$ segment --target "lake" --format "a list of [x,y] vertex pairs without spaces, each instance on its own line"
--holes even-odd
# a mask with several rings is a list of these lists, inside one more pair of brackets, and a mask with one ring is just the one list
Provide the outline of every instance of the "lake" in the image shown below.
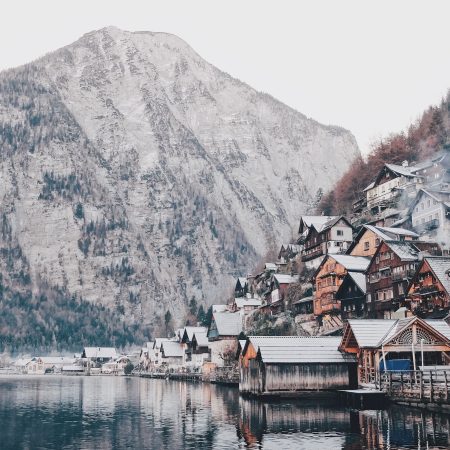
[[450,416],[395,406],[383,411],[357,411],[329,402],[296,401],[264,402],[240,398],[236,388],[197,383],[144,379],[132,377],[77,377],[48,375],[39,377],[25,376],[0,376],[0,449],[146,449],[278,449],[413,449],[450,448],[449,432]]

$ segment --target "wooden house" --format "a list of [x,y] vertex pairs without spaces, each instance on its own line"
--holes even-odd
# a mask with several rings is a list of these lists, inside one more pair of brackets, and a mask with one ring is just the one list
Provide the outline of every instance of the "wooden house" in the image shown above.
[[199,327],[185,326],[181,334],[181,338],[180,341],[183,347],[185,353],[184,356],[184,362],[189,363],[197,364],[197,358],[196,354],[193,354],[193,340],[194,334],[198,333],[199,339],[204,334],[206,338],[207,331],[207,327]]
[[283,396],[302,395],[308,391],[324,391],[350,388],[356,386],[357,381],[356,374],[357,370],[355,358],[345,355],[338,350],[340,338],[330,337],[269,337],[249,337],[243,352],[240,367],[240,379],[239,388],[241,393],[260,396]]
[[342,216],[338,216],[320,224],[312,223],[308,230],[306,235],[302,240],[303,248],[301,254],[301,260],[306,263],[308,267],[317,267],[323,257],[328,254],[336,254],[345,253],[353,238],[353,228],[347,219]]
[[231,307],[232,312],[240,312],[241,316],[249,314],[252,311],[258,308],[262,305],[262,301],[260,298],[244,297],[239,298],[235,298],[233,303]]
[[392,241],[385,240],[380,245],[372,258],[367,270],[367,292],[366,309],[368,318],[391,318],[393,313],[399,308],[405,305],[405,300],[408,286],[422,257],[425,255],[435,254],[440,252],[439,246],[435,243],[430,242],[410,241]]
[[410,283],[408,290],[407,301],[411,310],[417,315],[421,317],[444,317],[449,313],[450,307],[450,256],[442,257],[425,257],[421,262]]
[[368,185],[364,190],[366,196],[367,208],[375,213],[387,208],[395,206],[401,196],[405,193],[408,195],[414,195],[419,186],[423,183],[423,177],[414,173],[414,166],[410,167],[406,161],[402,165],[390,164],[385,164],[380,171],[373,182]]
[[421,365],[446,365],[450,358],[450,327],[444,320],[424,320],[416,317],[401,319],[369,319],[349,320],[345,326],[344,333],[339,347],[341,351],[356,355],[358,362],[358,384],[373,383],[379,378],[380,362],[385,361],[386,369],[390,368],[389,361],[402,359],[410,362],[410,370],[416,369]]
[[192,338],[192,342],[191,361],[195,367],[201,367],[205,361],[210,360],[209,347],[209,341],[207,335],[207,331],[202,332],[195,332]]
[[339,301],[335,296],[341,284],[348,272],[353,272],[364,273],[370,261],[368,258],[348,255],[327,255],[323,260],[319,267],[314,274],[315,289],[314,302],[314,314],[318,316],[329,313],[338,315],[341,311],[341,305]]
[[348,272],[344,277],[341,284],[336,292],[335,297],[338,302],[340,302],[341,308],[341,318],[345,321],[349,319],[359,318],[363,317],[365,311],[366,295],[366,277],[364,273],[360,272]]
[[381,242],[388,240],[396,240],[403,241],[418,240],[419,236],[418,234],[407,229],[399,228],[382,227],[371,225],[364,225],[360,230],[349,247],[347,253],[348,254],[354,256],[361,256],[372,257],[375,253]]

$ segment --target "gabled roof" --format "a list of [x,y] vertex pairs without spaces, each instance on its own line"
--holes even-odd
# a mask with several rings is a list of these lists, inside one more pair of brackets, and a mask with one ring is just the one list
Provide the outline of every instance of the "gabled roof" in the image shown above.
[[449,296],[450,294],[450,256],[443,256],[441,257],[435,256],[431,257],[427,257],[423,259],[428,263],[435,276],[443,286]]
[[153,349],[160,349],[163,342],[169,341],[171,339],[167,338],[155,338],[155,340],[153,344]]
[[385,164],[385,168],[386,167],[391,171],[399,175],[411,178],[412,177],[414,177],[414,169],[413,171],[414,166],[405,166],[394,164]]
[[[387,240],[383,242],[403,261],[415,261],[419,260],[419,258],[421,251],[414,245],[414,241],[389,241]],[[379,250],[378,248],[375,255],[378,255]]]
[[292,275],[282,274],[276,274],[272,277],[280,284],[286,284],[297,283],[298,281],[298,277],[290,276]]
[[341,353],[338,349],[340,341],[340,337],[291,337],[287,338],[283,337],[267,337],[259,337],[257,340],[253,339],[253,345],[257,344],[258,350],[258,357],[265,363],[282,363],[304,363],[308,364],[313,363],[346,363],[355,361],[354,357]]
[[364,272],[367,268],[370,262],[370,258],[361,256],[356,256],[341,254],[329,254],[330,257],[334,259],[346,269],[346,270],[356,272]]
[[184,355],[184,351],[183,347],[179,342],[175,341],[164,341],[161,346],[161,350],[165,358],[172,357],[181,357]]
[[199,332],[195,332],[192,338],[192,341],[196,341],[198,347],[208,347],[209,341],[207,335],[207,331],[205,328],[205,331]]
[[447,206],[447,204],[450,200],[450,192],[446,191],[435,190],[429,189],[420,189],[417,193],[414,200],[409,207],[409,211],[412,212],[417,204],[424,195],[428,196],[434,200]]
[[241,333],[242,329],[242,318],[239,312],[234,313],[226,312],[221,313],[214,313],[213,317],[219,336],[237,336]]
[[401,237],[410,237],[414,239],[418,239],[419,235],[412,231],[402,228],[382,227],[366,224],[361,227],[361,228],[347,250],[347,254],[350,254],[354,247],[358,244],[362,237],[368,230],[376,234],[380,239],[384,241],[389,240],[397,240]]
[[302,216],[300,220],[299,231],[300,234],[305,232],[306,230],[302,230],[302,226],[303,224],[306,228],[310,228],[312,226],[313,226],[317,229],[319,229],[326,223],[333,219],[335,219],[339,217],[337,216]]
[[216,305],[212,305],[212,311],[213,313],[218,312],[223,312],[227,311],[228,307],[228,305],[226,304],[214,304]]
[[277,269],[277,265],[274,263],[265,263],[265,270],[270,271],[276,271]]
[[194,334],[195,333],[199,332],[200,333],[206,333],[208,328],[204,327],[196,327],[186,326],[183,331],[181,340],[183,343],[190,342],[191,342]]
[[118,355],[115,348],[107,347],[86,347],[83,351],[83,356],[86,358],[110,358],[115,359]]
[[240,309],[245,307],[246,306],[252,306],[256,307],[261,306],[262,302],[263,301],[259,298],[250,298],[243,297],[239,298],[235,298],[234,303],[235,301],[236,307]]
[[[353,335],[357,343],[360,348],[378,348],[387,344],[398,335],[415,322],[421,322],[425,327],[433,329],[431,331],[441,337],[445,343],[450,341],[450,327],[444,320],[424,320],[415,316],[402,319],[354,319],[348,320],[347,327],[350,327]],[[343,341],[346,334],[344,333]]]

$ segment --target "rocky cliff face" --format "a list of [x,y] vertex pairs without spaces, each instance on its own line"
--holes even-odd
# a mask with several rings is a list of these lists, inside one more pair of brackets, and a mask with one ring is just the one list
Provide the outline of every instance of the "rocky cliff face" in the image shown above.
[[300,216],[310,208],[319,188],[327,191],[359,152],[352,134],[338,127],[323,126],[270,97],[256,91],[207,63],[180,39],[170,34],[145,32],[131,33],[111,27],[87,34],[73,44],[28,65],[0,73],[0,214],[9,231],[0,236],[2,249],[18,248],[33,292],[37,292],[41,282],[108,307],[132,320],[157,328],[164,313],[169,309],[174,317],[181,320],[190,297],[208,303],[223,300],[233,276],[250,268],[270,243],[290,238]]

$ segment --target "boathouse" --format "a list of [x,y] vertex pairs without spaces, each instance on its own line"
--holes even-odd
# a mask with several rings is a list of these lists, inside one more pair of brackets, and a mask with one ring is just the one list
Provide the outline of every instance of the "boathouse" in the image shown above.
[[417,317],[393,320],[387,319],[349,320],[346,325],[340,346],[340,350],[347,353],[356,355],[358,362],[358,384],[375,383],[379,378],[380,369],[394,370],[401,360],[402,369],[416,370],[422,366],[445,366],[450,360],[450,327],[444,320],[424,320]]
[[267,337],[248,337],[240,362],[240,393],[262,396],[297,396],[309,391],[324,391],[353,388],[357,385],[357,373],[356,360],[353,355],[341,353],[338,349],[340,338],[332,337]]

